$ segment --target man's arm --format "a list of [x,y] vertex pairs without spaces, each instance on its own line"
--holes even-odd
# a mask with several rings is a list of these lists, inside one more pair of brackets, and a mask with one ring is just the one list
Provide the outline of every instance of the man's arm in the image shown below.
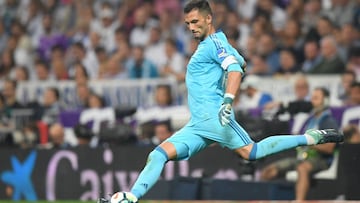
[[239,64],[235,63],[237,64],[231,64],[228,68],[228,75],[226,87],[223,104],[220,108],[219,113],[219,120],[221,125],[223,126],[227,125],[230,121],[231,114],[232,110],[232,104],[236,94],[240,86],[241,81],[242,77],[246,69],[246,64],[244,63],[242,68]]
[[241,72],[233,71],[228,73],[228,77],[226,89],[226,94],[236,95],[237,92],[240,86],[241,81],[242,77],[242,73]]

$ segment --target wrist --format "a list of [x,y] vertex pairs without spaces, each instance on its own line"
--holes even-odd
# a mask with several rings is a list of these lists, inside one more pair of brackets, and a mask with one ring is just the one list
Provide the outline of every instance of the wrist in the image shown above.
[[224,104],[232,104],[235,97],[234,95],[229,93],[225,93],[224,98],[224,102],[223,100]]

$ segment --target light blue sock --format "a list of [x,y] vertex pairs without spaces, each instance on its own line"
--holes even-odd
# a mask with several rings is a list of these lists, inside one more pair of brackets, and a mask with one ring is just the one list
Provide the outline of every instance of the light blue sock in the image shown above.
[[154,185],[159,178],[166,162],[168,161],[168,157],[166,153],[162,148],[158,147],[149,154],[146,166],[144,168],[140,174],[137,180],[133,186],[131,190],[132,195],[133,194],[139,199]]
[[289,149],[299,146],[302,146],[307,145],[307,140],[305,136],[303,135],[281,135],[279,136],[271,136],[264,139],[257,143],[254,143],[251,151],[249,156],[249,160],[256,160],[275,153]]

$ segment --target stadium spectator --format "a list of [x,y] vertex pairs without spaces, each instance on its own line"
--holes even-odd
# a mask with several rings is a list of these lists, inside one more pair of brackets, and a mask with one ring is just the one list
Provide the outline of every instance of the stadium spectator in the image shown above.
[[336,1],[331,1],[331,8],[326,10],[325,13],[332,21],[335,25],[339,26],[343,25],[347,23],[352,23],[354,15],[354,9],[356,2],[357,1],[349,0],[340,0]]
[[39,61],[35,63],[35,80],[36,80],[44,82],[49,81],[53,81],[55,78],[51,71],[49,66],[44,62],[43,61]]
[[13,79],[17,82],[29,81],[30,77],[28,68],[27,68],[24,66],[17,66],[14,70],[13,76],[12,79]]
[[316,26],[316,23],[321,16],[322,14],[322,1],[320,0],[310,0],[303,3],[305,3],[304,8],[304,14],[302,18],[301,17],[302,29],[303,31],[306,35],[307,39],[309,39],[308,37],[312,38],[313,41],[315,39],[309,36],[313,35],[311,34]]
[[258,53],[266,57],[266,59],[270,72],[270,74],[274,74],[278,69],[280,65],[280,55],[274,40],[274,38],[271,34],[267,33],[265,33],[260,36],[257,46],[257,49]]
[[107,107],[104,100],[102,96],[94,93],[91,93],[88,99],[88,108],[85,109],[81,112],[79,122],[81,124],[87,125],[91,128],[94,135],[91,141],[91,146],[93,147],[98,145],[99,133],[102,126],[106,126],[107,124],[111,124],[115,123],[116,119],[115,112],[114,108],[110,107]]
[[351,48],[353,45],[358,43],[360,39],[359,36],[359,31],[354,28],[352,24],[348,23],[349,24],[342,24],[339,28],[339,33],[336,35],[338,35],[336,38],[338,46],[339,53],[343,60],[343,61],[347,61],[351,53]]
[[144,107],[139,107],[136,112],[134,116],[135,121],[140,124],[152,121],[156,121],[169,119],[176,122],[173,127],[176,128],[189,118],[189,112],[187,107],[183,105],[176,105],[173,96],[172,87],[168,85],[161,85],[161,84],[156,87],[154,94],[154,102],[152,106]]
[[2,20],[0,20],[0,53],[3,53],[4,49],[5,51],[6,46],[6,42],[8,37],[8,33],[6,33],[6,31],[4,27],[4,24]]
[[0,128],[2,129],[0,132],[0,146],[11,146],[14,144],[14,140],[11,132],[13,132],[15,127],[13,122],[11,121],[10,117],[11,115],[10,114],[11,112],[6,107],[6,101],[4,96],[0,92]]
[[14,55],[13,52],[8,49],[5,49],[2,53],[1,51],[0,68],[0,79],[2,79],[7,78],[15,65]]
[[[90,54],[94,54],[91,52],[95,52],[97,47],[102,47],[106,50],[104,46],[101,42],[101,37],[99,33],[95,32],[90,32],[87,40],[85,40],[84,46],[85,46],[87,50]],[[108,54],[107,51],[106,54]]]
[[43,11],[42,10],[42,6],[41,2],[35,0],[31,0],[26,4],[22,6],[20,5],[18,10],[20,23],[25,26],[25,30],[32,36],[37,32],[37,30],[41,24]]
[[[295,169],[297,170],[298,177],[295,189],[295,200],[305,200],[307,197],[308,191],[310,187],[310,180],[313,174],[320,171],[325,170],[329,168],[333,159],[333,154],[335,150],[335,143],[328,143],[309,147],[297,147],[297,157],[289,157],[278,160],[264,167],[261,172],[261,179],[268,181],[285,174],[285,172]],[[323,88],[315,88],[312,93],[311,100],[313,106],[312,113],[305,124],[305,129],[325,129],[329,128],[338,129],[338,125],[336,122],[329,109],[329,92]]]
[[239,101],[238,102],[234,108],[240,110],[247,110],[255,108],[263,108],[265,105],[273,100],[272,96],[268,93],[259,90],[259,87],[260,77],[253,75],[248,75],[244,80],[244,81],[241,86]]
[[180,54],[177,50],[176,46],[176,42],[172,39],[168,38],[165,42],[165,46],[166,62],[162,68],[160,70],[160,75],[165,78],[171,78],[180,83],[184,82],[185,80],[185,60],[182,54]]
[[321,39],[327,36],[332,35],[333,35],[334,30],[334,26],[332,20],[325,16],[321,16],[316,22],[316,32],[319,38],[320,39]]
[[88,84],[81,83],[77,83],[76,86],[76,109],[84,109],[89,107],[89,98],[92,92],[89,87]]
[[288,5],[285,6],[285,10],[288,19],[292,19],[301,20],[304,16],[305,11],[305,7],[306,1],[300,0],[293,0],[288,2]]
[[5,107],[6,111],[8,111],[10,116],[11,116],[11,112],[14,108],[15,109],[23,108],[23,105],[17,100],[16,95],[17,82],[13,80],[9,79],[6,79],[3,84],[2,93],[5,99]]
[[125,66],[123,62],[123,58],[122,53],[117,53],[119,54],[114,54],[106,63],[104,68],[99,76],[100,79],[124,79],[128,78],[128,74]]
[[255,15],[255,9],[257,1],[258,0],[252,0],[248,1],[237,1],[237,5],[236,10],[237,12],[244,21],[244,23],[249,24]]
[[349,103],[350,106],[356,106],[360,105],[360,82],[356,82],[352,83],[350,88]]
[[42,104],[40,104],[39,109],[41,117],[41,121],[42,121],[47,124],[50,125],[58,121],[59,114],[65,109],[63,105],[61,104],[60,95],[61,97],[59,90],[55,87],[49,87],[44,91],[42,99]]
[[280,51],[280,65],[278,69],[275,73],[274,76],[289,77],[298,72],[301,70],[300,68],[297,64],[296,57],[294,51],[291,49],[284,49]]
[[251,25],[251,35],[257,39],[255,40],[260,40],[260,38],[263,34],[267,34],[271,35],[274,33],[272,25],[269,18],[266,17],[268,16],[260,15],[255,17]]
[[[244,50],[242,50],[244,54],[245,58],[249,60],[249,64],[253,63],[252,62],[252,56],[257,55],[257,54],[263,56],[261,57],[266,57],[257,52],[257,38],[250,34],[246,40],[245,45],[245,46]],[[270,69],[268,72],[270,73]]]
[[173,134],[173,130],[171,125],[171,121],[169,120],[164,120],[166,121],[161,121],[157,123],[156,122],[155,129],[155,134],[153,138],[151,140],[154,145],[157,145],[161,143],[168,138]]
[[88,73],[85,67],[80,63],[76,63],[75,65],[74,63],[74,76],[73,80],[74,80],[76,84],[87,84],[87,83],[89,79]]
[[313,69],[313,67],[314,67],[320,63],[321,61],[320,49],[317,41],[313,40],[308,40],[310,41],[306,41],[304,45],[304,61],[303,61],[301,70],[305,73],[306,73]]
[[354,72],[350,71],[345,71],[341,76],[341,81],[339,89],[339,94],[338,98],[341,104],[341,105],[345,106],[349,104],[350,103],[349,99],[351,91],[351,86],[356,80],[356,76]]
[[322,59],[319,64],[318,64],[310,70],[309,69],[308,73],[313,74],[340,74],[344,72],[345,70],[345,65],[340,56],[337,49],[337,44],[335,40],[332,36],[326,36],[321,39],[320,46]]
[[118,26],[118,22],[114,20],[115,16],[115,12],[111,5],[107,4],[107,2],[103,2],[103,7],[99,10],[97,18],[94,19],[91,24],[91,31],[100,34],[101,41],[101,45],[106,49],[107,53],[110,53],[114,51],[115,47],[115,31],[119,25]]
[[74,72],[73,72],[74,67],[73,66],[77,63],[81,63],[85,68],[89,76],[89,78],[93,79],[97,77],[99,68],[98,66],[98,62],[94,53],[92,52],[87,52],[87,51],[83,44],[78,42],[79,43],[75,43],[71,46],[72,60],[72,65],[74,65],[70,68],[70,76],[73,76]]
[[230,39],[228,39],[231,45],[238,50],[242,50],[245,49],[246,42],[248,37],[249,37],[250,32],[250,28],[248,24],[243,23],[238,14],[234,11],[231,11],[227,13],[227,18],[225,28],[225,32],[229,38]]
[[302,50],[304,42],[304,38],[303,38],[301,30],[301,26],[297,19],[287,19],[286,22],[285,26],[283,30],[279,35],[279,42],[280,40],[279,45],[282,49],[287,49],[293,51],[295,55],[296,61],[299,62],[303,60],[303,55]]
[[357,44],[353,45],[349,48],[349,57],[346,63],[346,70],[353,71],[356,75],[356,76],[360,78],[360,48]]
[[132,29],[129,36],[130,44],[132,46],[146,46],[149,40],[150,36],[150,29],[153,25],[152,26],[153,21],[149,20],[149,17],[147,11],[144,7],[139,7],[135,10],[134,17],[134,25],[135,25]]
[[[126,49],[129,45],[129,37],[127,32],[125,28],[121,26],[115,30],[115,40],[116,46],[114,52],[118,51],[120,49]],[[125,47],[122,46],[126,45],[125,46]]]
[[128,73],[128,77],[131,79],[139,79],[152,78],[156,78],[159,76],[157,67],[149,60],[144,56],[144,48],[139,46],[135,46],[134,48],[133,46],[131,51],[132,55],[131,58],[127,61],[125,65]]
[[[98,62],[99,66],[99,70],[98,75],[99,78],[102,74],[104,70],[103,69],[105,68],[106,64],[109,59],[109,58],[108,54],[107,54],[105,49],[102,47],[96,47],[94,51],[95,51],[96,58]],[[126,48],[125,46],[124,48]]]
[[170,120],[163,120],[161,121],[150,122],[144,123],[141,127],[141,132],[142,130],[141,136],[137,136],[139,137],[137,145],[144,146],[150,145],[151,146],[156,146],[164,141],[172,135],[173,133],[172,125]]
[[71,145],[66,141],[65,137],[64,126],[60,123],[54,123],[49,126],[49,130],[48,134],[50,139],[48,143],[40,145],[39,147],[41,148],[48,149],[63,149],[71,147]]
[[53,71],[51,71],[54,75],[55,80],[59,81],[64,80],[70,79],[69,78],[69,77],[65,62],[63,61],[65,60],[57,59],[53,59],[55,60],[51,60],[51,65],[50,63],[51,69]]
[[177,18],[180,17],[181,11],[181,2],[180,2],[176,0],[154,0],[154,4],[152,5],[154,8],[155,12],[158,16],[165,12],[170,12],[173,16]]
[[89,147],[91,142],[91,140],[94,135],[92,131],[87,125],[83,124],[77,124],[74,128],[74,133],[77,139],[77,146],[84,147]]
[[214,18],[214,27],[217,29],[224,30],[224,27],[226,23],[227,17],[227,12],[229,11],[228,7],[227,2],[223,1],[211,1],[213,2],[209,2],[211,7],[213,8],[213,14],[218,17]]
[[[176,26],[178,26],[177,22],[176,21],[174,13],[172,13],[169,11],[163,11],[159,16],[159,22],[157,23],[160,29],[161,29],[161,37],[164,39],[171,38],[173,37],[175,32],[176,32]],[[152,27],[157,26],[157,25],[153,25]]]
[[65,51],[67,51],[62,48],[62,47],[58,45],[54,45],[51,49],[51,53],[50,58],[51,61],[62,60],[67,61],[63,59],[67,56],[65,56]]
[[257,1],[256,15],[263,15],[269,18],[273,28],[275,32],[279,32],[284,28],[287,16],[286,12],[278,6],[276,5],[274,1],[270,0],[263,0],[261,1]]
[[249,62],[247,66],[247,70],[248,74],[255,74],[261,76],[270,75],[270,71],[267,63],[266,62],[266,57],[263,56],[259,54],[252,54],[251,58],[249,58]]
[[150,35],[149,40],[145,48],[145,57],[147,58],[159,68],[164,66],[166,62],[165,47],[165,43],[161,36],[161,31],[160,27],[156,26],[155,26],[150,29]]
[[33,53],[32,52],[34,48],[32,45],[31,40],[24,27],[19,21],[13,21],[11,25],[11,36],[15,38],[16,40],[16,46],[13,51],[14,53],[14,58],[16,65],[32,65],[34,61]]
[[9,30],[12,22],[16,19],[17,11],[17,1],[6,1],[4,2],[3,2],[1,6],[2,6],[1,11],[3,12],[1,12],[3,19],[2,19],[4,23],[5,29],[5,30]]
[[51,14],[49,13],[44,13],[42,17],[42,23],[40,27],[35,31],[37,32],[33,34],[32,43],[34,47],[36,47],[41,60],[43,60],[47,62],[50,60],[51,54],[51,48],[56,45],[60,46],[64,49],[68,48],[69,43],[68,38],[64,35],[66,34],[62,33],[56,32],[55,27],[53,23],[53,18]]
[[265,109],[268,110],[276,109],[275,117],[286,113],[289,113],[291,117],[295,116],[297,114],[302,112],[305,113],[310,113],[311,109],[312,109],[312,105],[310,101],[310,85],[308,80],[306,76],[301,74],[300,74],[296,76],[295,75],[294,88],[294,95],[295,97],[288,102],[277,101],[271,102],[265,105]]

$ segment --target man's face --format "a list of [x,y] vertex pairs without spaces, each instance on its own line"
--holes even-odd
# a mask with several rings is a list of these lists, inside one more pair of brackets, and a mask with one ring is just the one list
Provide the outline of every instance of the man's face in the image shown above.
[[52,105],[57,101],[55,93],[51,90],[46,90],[44,93],[43,97],[44,105],[46,106],[50,106]]
[[13,84],[11,83],[13,82],[8,82],[8,81],[4,83],[4,85],[3,92],[2,92],[6,99],[7,98],[11,98],[15,96],[15,89]]
[[351,104],[354,105],[359,105],[360,103],[360,87],[351,87],[350,92],[350,96]]
[[322,106],[323,106],[324,102],[324,96],[321,90],[317,90],[317,89],[313,91],[312,94],[311,98],[311,102],[314,108],[318,108]]
[[202,41],[203,40],[209,35],[209,29],[212,19],[213,18],[209,15],[206,15],[200,12],[199,11],[198,9],[194,9],[189,12],[190,13],[185,14],[185,18],[184,19],[186,24],[188,28],[192,33],[195,39]]

